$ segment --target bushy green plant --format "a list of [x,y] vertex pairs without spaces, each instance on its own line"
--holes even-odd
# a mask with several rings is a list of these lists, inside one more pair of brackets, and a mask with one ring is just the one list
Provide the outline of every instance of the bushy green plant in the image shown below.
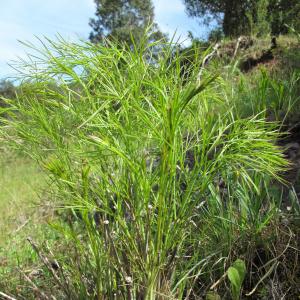
[[[10,117],[3,120],[2,134],[15,146],[23,149],[48,172],[54,183],[48,188],[58,192],[60,203],[66,214],[70,227],[62,232],[66,243],[70,244],[70,254],[62,264],[61,282],[67,299],[141,299],[188,298],[194,293],[201,293],[200,277],[214,269],[220,269],[226,251],[220,248],[220,241],[224,241],[227,232],[237,232],[239,222],[251,217],[251,212],[239,210],[239,197],[229,193],[239,186],[250,195],[259,193],[259,182],[265,177],[278,178],[278,173],[284,169],[286,163],[275,143],[278,134],[274,125],[257,116],[245,118],[235,115],[235,105],[212,90],[222,90],[222,83],[215,74],[202,74],[202,78],[197,78],[201,61],[190,65],[188,82],[181,74],[180,54],[176,53],[176,45],[155,43],[149,45],[146,38],[132,50],[113,44],[103,46],[86,43],[74,44],[63,41],[47,41],[32,59],[18,66],[22,81],[16,101],[11,101]],[[152,55],[152,48],[162,49],[158,54]],[[226,243],[232,245],[232,235]]]

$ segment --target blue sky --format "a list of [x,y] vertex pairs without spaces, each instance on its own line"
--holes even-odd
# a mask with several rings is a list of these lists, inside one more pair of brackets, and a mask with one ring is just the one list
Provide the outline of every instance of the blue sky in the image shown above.
[[[13,70],[6,64],[18,56],[24,57],[26,49],[17,40],[30,41],[34,41],[36,36],[41,37],[46,36],[52,39],[58,33],[68,39],[87,39],[91,30],[88,24],[90,18],[94,16],[95,10],[94,0],[46,0],[42,1],[38,0],[2,0],[0,8],[0,79],[13,74]],[[154,0],[156,21],[162,30],[172,35],[176,29],[182,40],[186,40],[188,30],[192,31],[195,36],[201,37],[205,37],[206,30],[194,20],[187,17],[182,0]]]

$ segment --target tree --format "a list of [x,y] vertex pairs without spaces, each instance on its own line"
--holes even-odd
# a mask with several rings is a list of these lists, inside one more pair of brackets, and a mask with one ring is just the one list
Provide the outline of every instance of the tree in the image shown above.
[[96,18],[90,20],[90,25],[93,30],[90,35],[90,40],[93,42],[101,42],[105,37],[109,39],[112,38],[128,44],[132,44],[132,36],[137,43],[143,35],[147,26],[152,25],[152,39],[154,40],[162,38],[163,34],[159,30],[157,25],[154,21],[154,8],[151,0],[95,0],[96,8]]
[[270,21],[272,30],[272,33],[277,35],[279,34],[283,34],[288,32],[288,27],[285,25],[289,25],[297,30],[300,30],[300,4],[299,0],[270,0],[269,11],[271,11],[270,17]]
[[258,37],[264,36],[270,33],[271,31],[270,18],[268,17],[269,9],[269,0],[257,0],[257,3],[252,4],[252,10],[249,11],[245,14],[247,15],[250,27],[250,34]]
[[300,17],[300,9],[299,0],[183,0],[186,6],[187,12],[191,17],[195,17],[204,18],[204,21],[208,22],[212,19],[217,20],[222,27],[225,36],[237,36],[243,34],[248,34],[253,32],[259,35],[265,34],[269,31],[274,34],[278,34],[287,32],[286,24],[292,25],[297,23]]
[[16,88],[11,81],[3,79],[0,82],[0,107],[2,107],[6,106],[6,105],[3,100],[3,98],[6,98],[11,99],[15,97],[16,89]]
[[246,14],[250,8],[249,4],[251,5],[253,1],[233,0],[184,0],[186,7],[188,15],[192,17],[197,17],[204,18],[205,23],[209,23],[213,19],[218,21],[218,23],[222,25],[223,31],[226,36],[236,36],[248,30],[248,18]]

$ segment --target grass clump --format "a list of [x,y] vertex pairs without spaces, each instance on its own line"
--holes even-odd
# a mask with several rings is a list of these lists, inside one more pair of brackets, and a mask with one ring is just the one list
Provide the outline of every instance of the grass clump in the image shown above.
[[[278,136],[277,125],[267,121],[260,114],[244,117],[237,115],[237,103],[222,98],[223,82],[214,74],[205,73],[199,80],[198,74],[201,63],[195,63],[185,70],[189,75],[188,80],[182,74],[180,53],[176,52],[176,45],[156,43],[147,46],[147,37],[131,49],[115,44],[100,45],[67,43],[61,39],[44,43],[30,59],[18,66],[22,82],[15,101],[10,102],[9,118],[5,118],[2,134],[15,146],[24,150],[48,172],[51,182],[49,189],[58,199],[62,215],[68,226],[56,226],[63,238],[69,255],[60,259],[60,270],[53,279],[60,282],[59,286],[66,299],[188,299],[205,294],[214,281],[223,275],[240,253],[237,248],[243,248],[249,239],[255,241],[276,216],[276,202],[265,188],[272,179],[279,179],[278,173],[286,169],[287,163],[275,143]],[[267,202],[264,212],[261,207]]]

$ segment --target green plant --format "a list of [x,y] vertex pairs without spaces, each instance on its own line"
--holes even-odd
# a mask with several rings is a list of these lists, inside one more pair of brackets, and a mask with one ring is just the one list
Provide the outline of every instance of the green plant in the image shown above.
[[296,70],[287,75],[282,78],[279,76],[272,76],[266,71],[268,70],[262,68],[250,78],[245,75],[239,74],[238,85],[236,82],[232,83],[225,81],[224,86],[228,89],[227,96],[235,107],[236,108],[235,112],[242,117],[247,117],[260,114],[270,121],[284,122],[291,116],[297,114],[295,110],[300,101],[300,98],[298,94],[299,88],[300,76],[299,71]]
[[149,24],[153,24],[152,29],[153,34],[151,36],[152,40],[158,40],[164,38],[164,34],[159,30],[158,26],[154,21],[154,7],[152,4],[151,0],[141,1],[137,0],[133,1],[112,1],[94,0],[96,8],[95,17],[91,19],[89,23],[93,30],[90,35],[90,40],[93,42],[103,42],[107,39],[116,39],[120,42],[128,43],[130,46],[132,43],[132,37],[134,37],[135,42],[138,42],[143,36],[144,31]]
[[231,288],[232,298],[233,300],[237,300],[240,299],[240,294],[242,286],[246,273],[246,268],[245,263],[242,259],[237,259],[227,271],[227,275],[229,279],[231,284]]
[[[225,240],[224,236],[230,232],[236,232],[247,213],[240,215],[236,205],[237,197],[228,197],[219,189],[222,181],[228,189],[241,185],[251,195],[259,193],[259,182],[265,178],[279,178],[277,173],[285,169],[286,162],[275,143],[278,133],[274,124],[265,122],[259,115],[243,118],[235,113],[235,104],[222,98],[213,91],[222,89],[222,82],[215,74],[203,73],[200,83],[197,79],[201,62],[194,60],[188,71],[190,76],[188,81],[181,76],[181,57],[172,43],[164,44],[158,42],[148,45],[146,36],[133,50],[113,44],[103,46],[86,43],[78,44],[67,43],[63,40],[42,42],[43,50],[26,44],[39,54],[34,56],[35,63],[24,62],[20,65],[22,84],[18,90],[17,101],[10,101],[10,118],[1,120],[5,125],[1,130],[4,137],[17,148],[22,148],[46,170],[52,180],[49,190],[59,199],[63,215],[70,227],[57,226],[70,250],[69,256],[61,260],[60,286],[67,299],[98,299],[119,297],[125,299],[188,298],[192,293],[201,292],[199,278],[208,280],[207,272],[220,272],[220,263],[228,253],[217,246],[222,240],[230,249],[234,235]],[[154,55],[152,49],[163,49]]]
[[251,10],[247,12],[246,13],[246,17],[247,16],[250,28],[250,32],[252,36],[259,37],[265,36],[269,34],[270,34],[271,29],[269,20],[267,19],[268,15],[269,0],[258,0],[253,6]]
[[[19,153],[8,151],[4,148],[2,142],[0,153],[0,209],[1,213],[0,228],[0,291],[16,295],[22,286],[22,296],[28,299],[32,294],[30,287],[27,287],[28,283],[24,278],[23,274],[29,276],[40,269],[40,263],[34,251],[26,241],[27,236],[30,235],[40,243],[45,240],[51,245],[55,240],[55,232],[52,231],[47,224],[53,217],[51,206],[49,205],[46,192],[42,193],[42,189],[46,186],[45,176],[37,166],[37,165]],[[44,278],[43,286],[47,287],[47,278]],[[42,199],[39,199],[39,195],[43,195]]]

